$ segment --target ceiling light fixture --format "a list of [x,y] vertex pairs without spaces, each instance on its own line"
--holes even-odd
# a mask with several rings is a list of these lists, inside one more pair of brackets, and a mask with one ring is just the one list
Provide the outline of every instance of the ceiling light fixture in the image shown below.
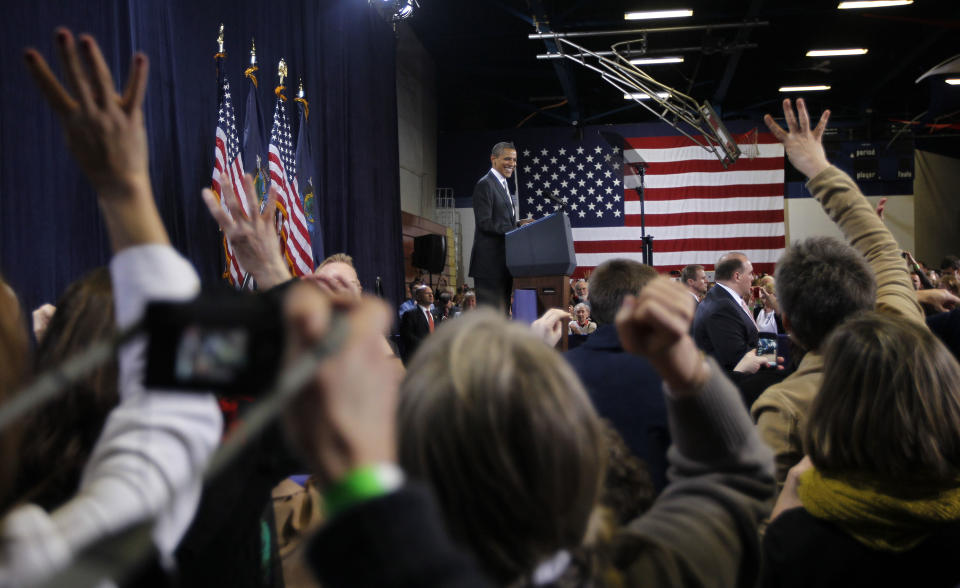
[[779,88],[779,92],[793,92],[816,91],[821,91],[830,90],[832,86],[826,85],[808,85],[804,86],[784,86]]
[[693,15],[693,11],[689,9],[674,9],[672,10],[646,11],[627,12],[624,16],[624,20],[644,20],[670,18],[689,17]]
[[960,78],[947,78],[949,79],[945,79],[945,82],[950,85],[960,85]]
[[844,56],[863,55],[867,53],[869,49],[861,48],[853,48],[849,49],[833,49],[811,50],[806,53],[806,57],[817,57],[840,56]]
[[684,57],[680,56],[669,56],[671,57],[648,58],[640,58],[630,59],[629,62],[634,65],[652,65],[656,64],[679,63],[684,62]]
[[877,8],[899,6],[912,4],[914,0],[850,0],[841,2],[838,5],[837,9],[852,9],[873,8]]
[[[634,93],[630,94],[624,94],[624,99],[629,100],[645,100],[650,99],[650,95],[646,93]],[[667,98],[670,94],[666,92],[660,92],[655,95],[660,98]]]

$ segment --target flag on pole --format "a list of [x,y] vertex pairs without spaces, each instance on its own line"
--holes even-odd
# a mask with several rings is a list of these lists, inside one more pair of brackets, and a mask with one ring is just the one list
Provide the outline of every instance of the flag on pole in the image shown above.
[[303,206],[311,241],[314,264],[319,264],[325,258],[323,244],[322,230],[319,215],[319,205],[315,181],[314,163],[308,125],[309,107],[301,81],[296,100],[299,112],[299,122],[295,161],[297,173],[297,183],[303,197]]
[[313,269],[310,235],[298,188],[292,136],[286,105],[285,87],[282,79],[286,77],[286,63],[280,60],[280,83],[275,90],[277,96],[268,150],[269,166],[271,186],[276,186],[278,191],[277,208],[279,212],[278,225],[285,258],[294,276],[300,276],[311,273]]
[[[235,196],[244,214],[249,216],[250,212],[242,182],[243,166],[238,135],[236,126],[230,86],[226,76],[222,74],[221,78],[218,120],[215,135],[215,149],[214,168],[212,174],[212,189],[224,210],[230,214],[226,201],[222,197],[221,175],[224,174],[228,177]],[[226,266],[224,277],[237,288],[241,287],[245,275],[245,271],[235,256],[229,240],[224,235],[223,240]]]
[[[653,265],[661,271],[675,270],[696,262],[711,270],[719,257],[729,251],[744,251],[758,271],[770,272],[785,248],[784,205],[784,151],[772,135],[759,133],[756,157],[742,158],[725,170],[715,155],[683,136],[657,137],[626,137],[629,148],[623,153],[598,138],[585,136],[581,142],[532,142],[518,146],[519,196],[522,217],[539,218],[560,208],[547,194],[556,196],[566,203],[571,221],[577,265],[574,276],[583,277],[606,260],[616,258],[642,259],[640,196],[632,172],[625,177],[619,162],[645,161],[645,214],[646,234],[653,237]],[[746,137],[740,134],[734,138],[740,143]]]
[[258,94],[258,84],[255,46],[252,40],[250,65],[244,72],[248,82],[248,89],[245,108],[245,117],[243,133],[243,152],[246,156],[244,171],[253,177],[255,187],[257,191],[258,203],[262,203],[266,195],[269,170],[263,118],[261,105]]

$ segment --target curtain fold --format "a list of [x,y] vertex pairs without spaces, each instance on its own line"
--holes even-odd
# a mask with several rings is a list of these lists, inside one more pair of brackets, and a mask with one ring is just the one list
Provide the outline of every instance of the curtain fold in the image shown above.
[[151,59],[150,79],[144,108],[150,146],[153,186],[159,209],[175,247],[195,264],[205,284],[219,283],[222,265],[219,233],[198,195],[211,181],[216,109],[215,39],[220,22],[224,23],[227,55],[224,69],[237,93],[234,102],[242,109],[251,36],[255,37],[260,71],[260,97],[267,113],[273,110],[277,60],[284,56],[290,67],[290,88],[302,77],[311,107],[310,126],[318,175],[318,202],[327,253],[343,251],[354,256],[363,286],[371,291],[376,277],[382,276],[387,299],[401,299],[403,275],[398,173],[394,35],[391,27],[376,15],[365,0],[301,0],[279,3],[97,0],[80,4],[44,0],[6,5],[6,33],[0,41],[0,58],[5,65],[0,81],[0,270],[20,295],[26,310],[54,299],[73,278],[109,260],[109,247],[93,194],[64,147],[58,122],[33,86],[22,64],[22,48],[32,46],[53,57],[52,31],[58,25],[93,34],[100,42],[118,85],[125,81],[133,49],[143,50]]

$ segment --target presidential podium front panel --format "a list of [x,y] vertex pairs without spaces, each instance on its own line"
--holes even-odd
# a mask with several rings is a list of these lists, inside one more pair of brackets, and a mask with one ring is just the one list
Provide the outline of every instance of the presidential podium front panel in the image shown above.
[[[564,212],[556,212],[507,233],[505,238],[507,265],[513,277],[513,290],[536,290],[537,316],[541,315],[550,308],[568,308],[570,302],[569,293],[569,278],[576,267],[576,263],[570,221]],[[560,343],[562,350],[567,348],[566,329]]]

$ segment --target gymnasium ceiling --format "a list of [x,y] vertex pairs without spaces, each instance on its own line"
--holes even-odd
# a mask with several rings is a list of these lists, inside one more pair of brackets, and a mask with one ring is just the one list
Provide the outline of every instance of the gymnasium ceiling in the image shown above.
[[[901,126],[891,121],[916,119],[921,123],[960,123],[960,86],[947,86],[941,77],[916,84],[914,80],[935,65],[960,53],[960,2],[919,0],[908,6],[859,10],[837,10],[837,0],[776,1],[772,0],[665,0],[654,3],[639,0],[420,0],[421,8],[409,22],[436,64],[439,128],[441,132],[533,126],[652,122],[656,117],[601,80],[598,74],[568,60],[539,60],[536,55],[547,53],[550,41],[528,39],[539,22],[545,31],[572,32],[751,23],[755,26],[647,33],[648,56],[683,55],[683,63],[645,66],[645,71],[657,80],[698,100],[709,100],[726,119],[758,119],[765,112],[778,112],[782,97],[804,95],[815,112],[831,107],[837,120],[847,120],[861,139],[888,137]],[[626,11],[689,7],[693,17],[642,21],[624,21]],[[611,43],[640,39],[641,34],[571,38],[591,51],[610,50]],[[867,55],[811,58],[804,55],[810,49],[867,48]],[[777,91],[782,85],[827,84],[830,91],[786,95]],[[929,132],[929,127],[913,126],[914,132]],[[937,132],[958,132],[943,127]]]

